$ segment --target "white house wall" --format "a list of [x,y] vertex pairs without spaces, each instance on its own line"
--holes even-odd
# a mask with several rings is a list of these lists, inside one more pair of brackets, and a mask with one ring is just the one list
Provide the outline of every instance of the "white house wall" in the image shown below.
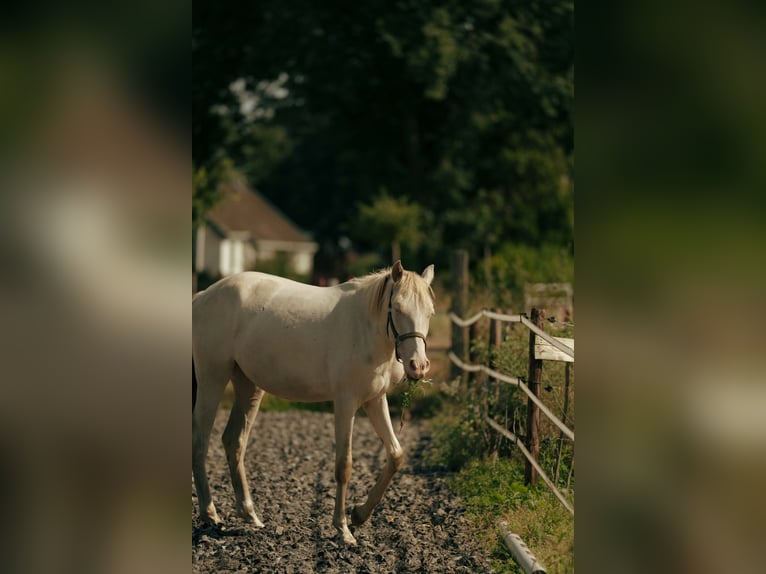
[[223,239],[220,243],[220,254],[219,271],[222,276],[225,276],[241,272],[245,270],[245,241],[234,239]]
[[220,244],[221,240],[217,235],[206,228],[205,230],[204,251],[204,268],[207,273],[214,275],[218,273],[220,268]]
[[196,230],[195,238],[194,265],[194,271],[198,273],[205,271],[205,253],[206,231],[206,227],[202,226]]
[[311,242],[293,242],[269,240],[256,240],[256,247],[259,260],[271,260],[279,253],[287,253],[290,257],[290,262],[293,272],[304,275],[311,275],[313,268],[313,263],[314,255],[318,248],[318,244]]
[[196,246],[195,263],[196,271],[204,271],[213,276],[224,276],[257,268],[257,263],[272,260],[280,253],[289,255],[289,263],[293,272],[308,276],[312,274],[314,255],[318,247],[316,243],[308,242],[293,242],[266,240],[251,241],[248,234],[237,233],[223,237],[207,226],[198,229]]
[[313,268],[313,260],[314,254],[310,252],[301,252],[292,254],[292,265],[294,272],[304,275],[311,275]]

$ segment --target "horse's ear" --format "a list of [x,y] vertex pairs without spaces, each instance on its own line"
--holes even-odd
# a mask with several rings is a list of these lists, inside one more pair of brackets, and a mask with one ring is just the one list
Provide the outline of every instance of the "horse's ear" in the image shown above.
[[425,268],[425,269],[422,274],[422,277],[426,282],[430,287],[434,277],[434,265],[432,264]]
[[401,279],[403,275],[404,270],[400,260],[397,260],[394,264],[391,271],[392,278],[394,283],[398,283]]

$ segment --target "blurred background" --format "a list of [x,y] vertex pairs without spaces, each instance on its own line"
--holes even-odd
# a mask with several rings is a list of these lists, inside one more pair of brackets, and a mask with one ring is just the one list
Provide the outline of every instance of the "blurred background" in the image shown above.
[[588,510],[578,516],[576,561],[588,572],[761,572],[764,564],[763,540],[766,511],[762,489],[766,479],[766,359],[762,342],[766,307],[766,268],[764,261],[766,198],[766,82],[761,55],[766,47],[762,3],[707,0],[702,2],[578,3],[576,135],[579,173],[577,282],[580,353],[578,399],[580,432],[578,505]]
[[4,572],[171,572],[188,570],[188,462],[190,457],[188,403],[190,321],[189,306],[189,189],[191,185],[189,5],[178,2],[35,2],[5,2],[0,20],[0,270],[0,508],[0,569]]

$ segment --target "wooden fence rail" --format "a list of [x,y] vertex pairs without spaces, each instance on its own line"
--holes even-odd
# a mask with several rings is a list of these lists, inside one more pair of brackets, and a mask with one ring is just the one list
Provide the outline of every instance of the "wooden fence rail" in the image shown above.
[[[564,419],[568,408],[569,379],[574,356],[574,339],[558,338],[550,335],[543,330],[544,313],[532,308],[531,320],[524,314],[507,314],[485,309],[468,318],[461,317],[468,309],[468,259],[466,251],[459,251],[454,253],[452,270],[453,286],[452,310],[449,314],[452,325],[453,344],[448,356],[453,366],[453,377],[458,376],[467,383],[467,373],[483,372],[497,381],[517,386],[528,396],[526,445],[521,441],[518,436],[490,417],[484,417],[488,425],[518,446],[527,461],[525,473],[526,483],[536,484],[538,475],[569,512],[574,515],[573,507],[541,467],[537,460],[540,450],[539,427],[539,412],[545,414],[560,431],[555,466],[556,483],[558,478],[562,443],[564,436],[574,442],[574,432],[542,402],[540,395],[543,360],[567,361],[566,376]],[[469,340],[477,334],[476,323],[485,317],[490,319],[490,349],[500,343],[500,323],[522,323],[529,331],[528,355],[529,359],[528,379],[525,383],[520,378],[497,371],[490,352],[489,366],[475,363],[479,361],[478,355],[470,351]],[[570,478],[574,462],[573,457],[570,463]]]
[[[548,408],[527,384],[517,377],[505,374],[481,364],[472,364],[464,362],[451,350],[448,355],[451,362],[463,372],[483,372],[499,381],[514,385],[523,390],[531,402],[541,411],[558,427],[562,434],[574,442],[575,438],[574,432]],[[516,444],[537,475],[541,477],[564,507],[574,516],[574,508],[544,471],[533,454],[527,448],[517,435],[505,428],[489,416],[485,416],[485,420],[489,426]],[[522,323],[537,335],[551,344],[559,343],[557,339],[547,334],[522,315],[508,315],[484,310],[467,319],[462,319],[454,313],[450,313],[450,317],[453,323],[463,328],[470,326],[483,317],[487,317],[498,321]],[[556,346],[574,360],[574,350],[563,343]],[[530,360],[534,360],[534,351],[532,347]]]
[[572,506],[547,475],[539,464],[527,449],[517,435],[507,429],[488,416],[485,416],[485,421],[498,432],[516,444],[529,462],[534,466],[538,474],[544,481],[566,509],[574,516],[574,509]]
[[521,323],[547,342],[572,358],[574,358],[574,349],[562,342],[557,338],[552,336],[540,329],[523,314],[509,315],[486,310],[482,310],[471,317],[467,319],[462,319],[453,312],[449,312],[449,316],[452,322],[459,327],[468,327],[484,317],[503,322],[514,323]]
[[450,311],[449,316],[453,323],[454,323],[460,327],[467,327],[475,323],[482,318],[486,317],[500,321],[512,323],[522,321],[522,315],[508,315],[486,310],[482,310],[466,320],[462,319],[454,313]]
[[517,377],[504,374],[489,368],[484,365],[474,365],[466,363],[460,360],[451,350],[448,355],[451,362],[464,371],[469,372],[483,372],[503,382],[517,386],[523,390],[527,395],[565,435],[573,441],[575,437],[574,432],[565,425],[529,388],[526,384]]

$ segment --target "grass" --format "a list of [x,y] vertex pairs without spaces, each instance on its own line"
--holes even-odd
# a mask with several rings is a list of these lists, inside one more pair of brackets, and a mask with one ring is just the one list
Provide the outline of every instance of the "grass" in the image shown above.
[[[574,572],[574,519],[540,479],[538,488],[524,485],[524,460],[518,448],[486,425],[483,416],[488,415],[523,437],[526,433],[526,397],[521,390],[509,385],[495,383],[482,375],[462,384],[434,383],[433,388],[424,398],[413,400],[413,414],[418,411],[419,400],[429,400],[433,438],[431,452],[427,453],[427,463],[454,471],[448,483],[465,504],[467,516],[496,571],[505,574],[523,574],[504,543],[495,522],[505,519],[511,531],[519,535],[551,574],[569,574]],[[497,370],[527,379],[529,332],[519,325],[504,327],[502,344],[491,353]],[[544,365],[541,397],[548,407],[560,415],[564,402],[565,363],[546,361]],[[540,428],[541,444],[540,462],[552,479],[560,431],[542,415]],[[487,364],[490,358],[488,347],[488,321],[477,323],[476,340],[471,342],[474,362]],[[572,458],[572,443],[565,440],[560,463],[559,487],[564,488]],[[449,381],[449,361],[441,365],[437,355],[428,355],[438,370],[429,374],[437,381]],[[564,325],[552,325],[546,322],[545,331],[560,337],[574,337],[573,329]],[[574,422],[574,372],[569,387],[567,424]],[[436,390],[451,388],[450,398]],[[570,492],[568,496],[571,502],[575,496]],[[571,488],[576,483],[572,475]]]
[[471,461],[449,481],[451,486],[462,499],[466,507],[467,517],[477,529],[480,543],[484,546],[495,570],[502,574],[522,574],[522,570],[513,560],[495,523],[496,519],[503,519],[508,523],[510,530],[520,536],[546,568],[548,574],[568,574],[574,571],[574,531],[573,518],[544,486],[539,488],[529,488],[523,484],[523,467],[513,460],[498,458]]
[[[313,403],[295,402],[272,395],[267,392],[262,400],[260,408],[260,412],[280,412],[298,410],[320,412],[333,412],[333,402],[317,402]],[[227,410],[231,410],[234,399],[234,394],[232,384],[228,383],[220,404],[220,408]]]

